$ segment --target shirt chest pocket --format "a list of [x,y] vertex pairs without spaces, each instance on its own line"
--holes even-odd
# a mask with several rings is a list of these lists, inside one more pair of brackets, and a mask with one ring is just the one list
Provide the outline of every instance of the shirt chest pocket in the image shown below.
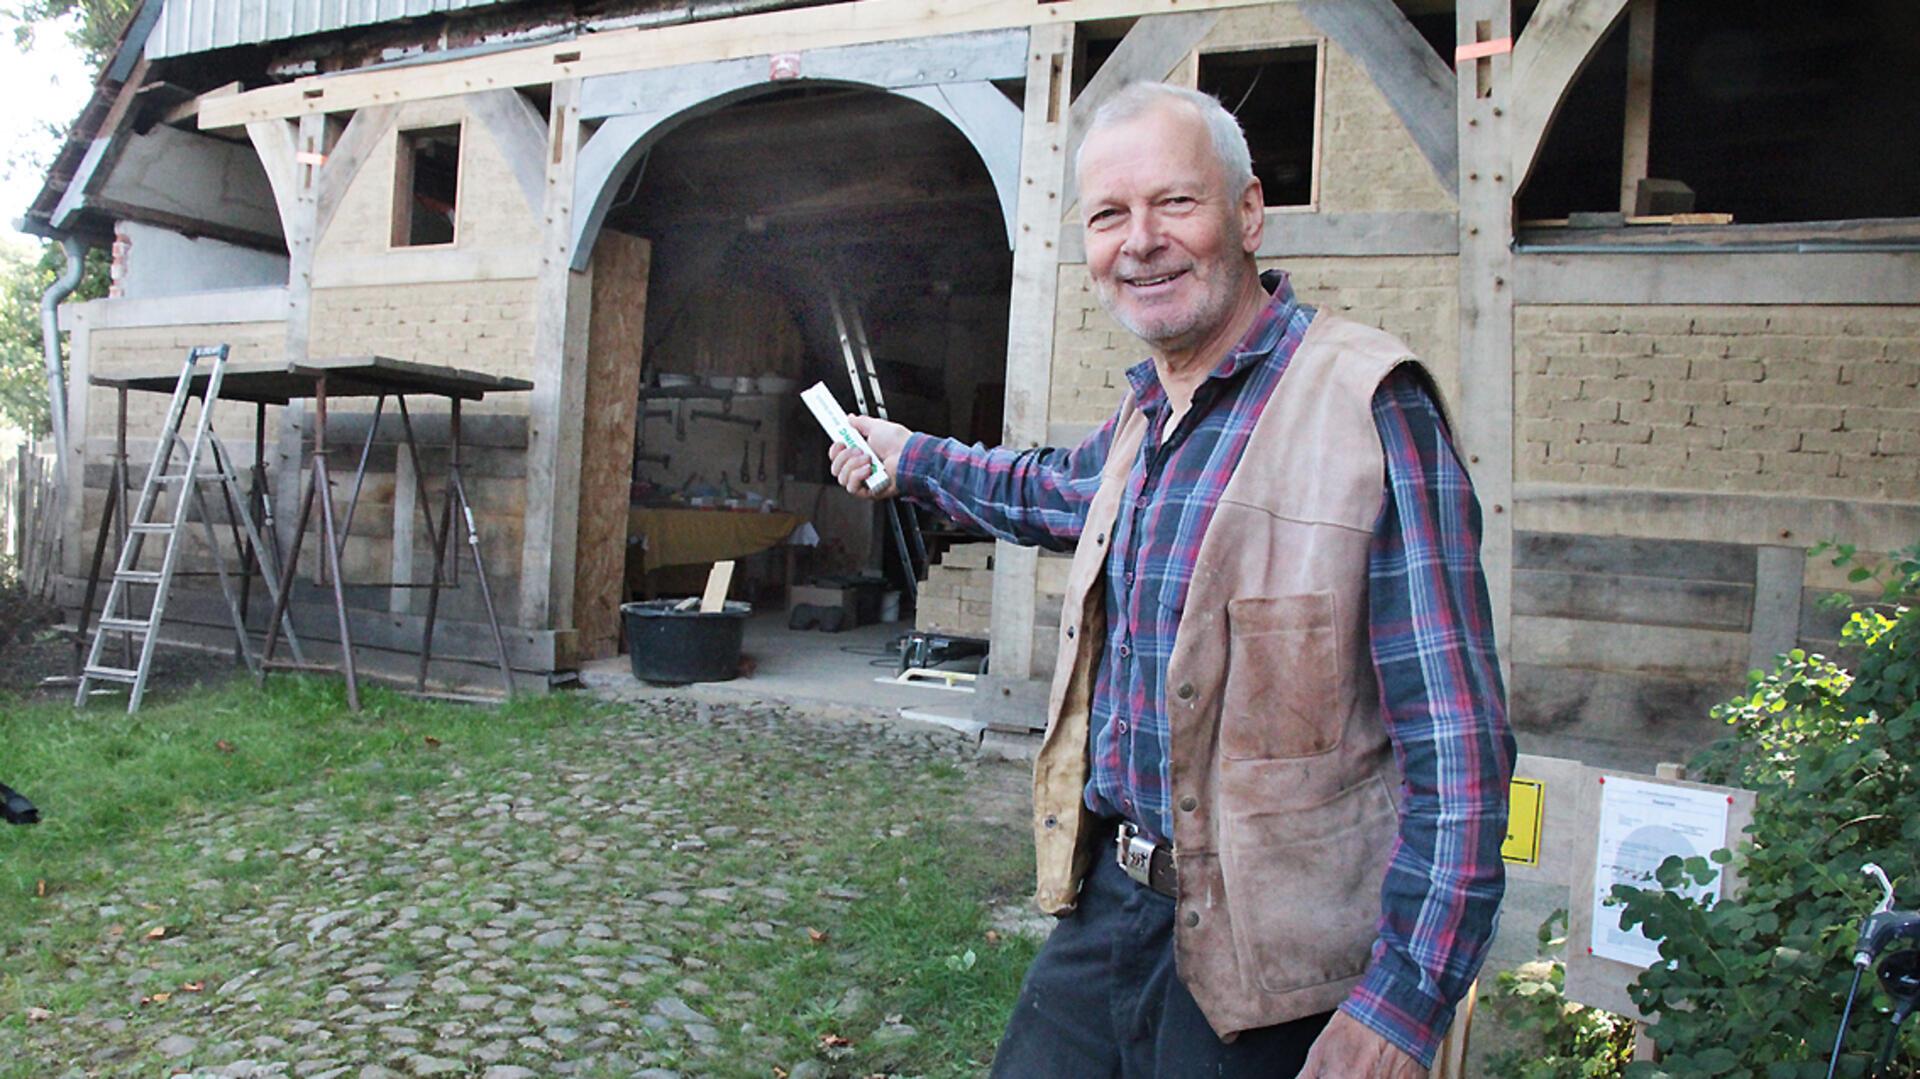
[[1340,663],[1335,596],[1331,591],[1290,595],[1236,598],[1228,603],[1229,652],[1220,723],[1220,747],[1226,758],[1265,759],[1304,757],[1323,753],[1337,746],[1344,726],[1338,696]]

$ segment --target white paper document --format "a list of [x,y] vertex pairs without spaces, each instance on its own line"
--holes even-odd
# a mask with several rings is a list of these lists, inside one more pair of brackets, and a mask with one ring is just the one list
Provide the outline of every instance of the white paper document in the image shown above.
[[[1592,902],[1591,950],[1598,956],[1647,968],[1661,961],[1656,941],[1650,941],[1637,926],[1631,931],[1619,928],[1623,907],[1608,901],[1615,884],[1657,889],[1654,873],[1667,856],[1704,857],[1727,845],[1728,801],[1726,794],[1608,775],[1604,778],[1598,827],[1598,851]],[[1720,898],[1721,877],[1704,888],[1692,887],[1689,893],[1710,903]]]

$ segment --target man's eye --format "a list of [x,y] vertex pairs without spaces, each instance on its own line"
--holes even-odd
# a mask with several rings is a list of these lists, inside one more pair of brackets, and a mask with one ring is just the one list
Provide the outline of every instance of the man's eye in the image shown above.
[[1110,225],[1115,223],[1121,218],[1119,212],[1111,209],[1097,211],[1088,220],[1088,225],[1097,227]]
[[1162,205],[1172,207],[1181,208],[1193,205],[1196,200],[1189,196],[1170,196],[1162,200]]

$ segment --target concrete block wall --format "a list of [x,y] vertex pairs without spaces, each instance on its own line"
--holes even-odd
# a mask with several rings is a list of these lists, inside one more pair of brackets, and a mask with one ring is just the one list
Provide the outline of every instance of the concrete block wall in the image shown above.
[[1723,491],[1791,495],[1831,495],[1894,502],[1920,502],[1920,307],[1595,306],[1523,306],[1516,311],[1516,479],[1648,489]]

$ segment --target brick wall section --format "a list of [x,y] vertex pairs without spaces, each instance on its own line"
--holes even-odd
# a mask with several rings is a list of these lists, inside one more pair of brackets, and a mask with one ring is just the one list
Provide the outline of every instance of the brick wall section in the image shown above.
[[1586,483],[1617,487],[1850,497],[1881,501],[1920,502],[1920,307],[1591,306],[1527,306],[1516,311],[1517,480]]
[[[1452,397],[1457,386],[1456,271],[1452,257],[1394,256],[1380,257],[1262,260],[1261,269],[1284,268],[1291,274],[1297,294],[1322,310],[1385,329],[1403,340],[1426,362],[1445,393]],[[1061,265],[1056,321],[1051,422],[1065,424],[1100,424],[1113,412],[1126,388],[1125,370],[1147,356],[1145,347],[1101,310],[1084,264]]]
[[951,546],[928,571],[928,576],[919,588],[915,624],[917,630],[984,638],[989,635],[991,616],[993,543],[979,542]]
[[[380,355],[423,362],[433,362],[498,375],[526,377],[530,372],[534,313],[530,281],[471,281],[461,282],[315,289],[312,301],[311,352],[317,356]],[[524,413],[526,393],[491,396],[484,403],[484,411]]]

